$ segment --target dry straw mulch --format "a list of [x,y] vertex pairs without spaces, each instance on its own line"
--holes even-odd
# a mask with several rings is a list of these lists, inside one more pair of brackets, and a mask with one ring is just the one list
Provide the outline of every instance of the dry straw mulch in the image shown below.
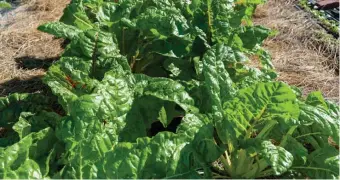
[[280,32],[275,36],[270,38],[264,42],[264,46],[269,50],[272,55],[274,65],[279,74],[279,79],[292,85],[302,88],[305,95],[312,91],[322,91],[325,97],[335,101],[339,101],[339,40],[326,33],[324,29],[319,26],[309,13],[295,8],[296,1],[269,0],[268,3],[257,8],[254,19],[255,23],[261,25],[271,28]]
[[53,36],[38,31],[37,28],[40,24],[51,21],[55,21],[59,19],[63,12],[63,10],[69,2],[69,0],[23,0],[20,6],[2,17],[0,17],[0,96],[4,96],[16,92],[31,92],[38,91],[43,88],[39,78],[37,78],[44,74],[46,65],[57,59],[62,51],[61,44],[64,40],[52,38]]

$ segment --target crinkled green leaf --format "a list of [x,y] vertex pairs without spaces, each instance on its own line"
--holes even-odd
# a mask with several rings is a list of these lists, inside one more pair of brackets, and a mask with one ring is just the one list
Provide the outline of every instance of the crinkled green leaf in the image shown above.
[[305,166],[301,166],[293,167],[293,169],[302,172],[307,175],[307,177],[315,179],[338,179],[339,177],[339,167],[340,163],[339,158],[339,151],[333,147],[328,146],[314,151],[308,156],[308,164]]
[[[261,130],[261,124],[264,123],[270,124],[270,122],[281,125],[280,128],[286,129],[291,125],[298,123],[297,120],[299,116],[299,107],[296,101],[296,97],[292,90],[286,84],[278,82],[274,82],[270,83],[260,83],[244,89],[241,89],[233,100],[227,102],[223,105],[224,109],[224,115],[225,119],[218,121],[216,125],[219,136],[223,142],[227,143],[231,136],[242,137],[247,137],[249,138],[252,133],[257,131],[259,133]],[[230,131],[226,131],[225,129],[230,129]],[[234,131],[236,134],[232,135]]]
[[50,163],[49,155],[56,142],[54,132],[51,128],[47,128],[38,132],[29,134],[17,143],[10,146],[6,148],[0,148],[0,177],[4,179],[11,179],[40,178],[47,178],[48,173],[49,169],[48,167]]
[[[140,94],[151,96],[153,96],[164,100],[176,102],[179,105],[186,111],[189,112],[187,111],[197,112],[197,108],[194,107],[194,101],[187,92],[186,92],[184,87],[179,83],[175,81],[169,79],[163,78],[152,78],[142,75],[135,75],[137,83],[136,87],[136,91]],[[142,88],[141,90],[140,92],[140,88]]]
[[[106,57],[102,59],[97,59],[94,65],[92,59],[86,58],[68,57],[64,57],[51,67],[44,78],[44,82],[48,84],[51,88],[54,94],[58,95],[59,101],[63,106],[66,111],[68,111],[69,107],[68,103],[72,101],[79,96],[86,94],[89,94],[95,90],[99,84],[98,80],[102,80],[105,73],[112,69],[115,69],[117,73],[124,74],[129,71],[129,69],[125,58],[121,56],[115,57]],[[95,69],[92,67],[95,66]]]
[[252,49],[258,44],[262,43],[262,41],[266,39],[269,35],[270,34],[270,30],[261,26],[253,26],[249,27],[245,27],[244,31],[238,35],[241,39],[243,44],[243,47],[251,50]]
[[293,163],[293,159],[294,159],[291,153],[288,152],[288,151],[281,147],[273,145],[270,141],[263,141],[260,146],[261,150],[260,154],[266,159],[268,164],[270,165],[273,170],[275,175],[280,175],[285,172],[291,167]]
[[[170,178],[175,175],[175,177],[199,177],[196,173],[194,167],[190,167],[190,151],[186,147],[187,142],[179,138],[172,137],[170,133],[162,133],[152,139],[152,140],[144,138],[138,140],[137,144],[123,143],[115,147],[114,151],[106,153],[104,161],[99,163],[103,170],[99,169],[100,174],[99,178]],[[185,165],[189,166],[184,169]],[[183,162],[177,162],[179,161],[185,161]]]
[[[199,137],[205,134],[208,137],[212,137],[212,133],[207,133],[206,128],[201,128],[204,123],[198,118],[189,114],[184,118],[177,134],[169,133],[160,133],[152,138],[139,138],[136,143],[119,143],[113,150],[106,153],[104,158],[97,164],[99,168],[98,172],[99,176],[98,178],[198,178],[200,177],[195,170],[204,164],[204,162],[211,162],[214,158],[200,159],[201,156],[198,156],[196,150],[203,151],[214,147],[207,141],[208,139],[203,140]],[[198,135],[197,139],[193,140],[193,139],[197,133]],[[218,156],[221,155],[217,153],[211,156]],[[213,151],[209,151],[209,153],[214,153]],[[200,161],[200,165],[196,163]]]
[[[339,139],[336,126],[339,113],[335,105],[325,101],[317,94],[310,95],[305,103],[297,99],[296,92],[283,83],[272,82],[276,77],[268,52],[261,48],[262,41],[269,35],[270,31],[260,26],[253,26],[251,19],[256,7],[262,0],[235,1],[231,0],[184,1],[178,0],[72,0],[65,10],[60,23],[46,24],[38,28],[59,37],[63,37],[71,40],[60,60],[52,65],[43,81],[50,86],[66,113],[58,124],[52,117],[54,113],[45,112],[44,104],[31,109],[31,105],[24,101],[24,108],[11,105],[7,98],[0,99],[0,114],[5,120],[0,119],[0,126],[6,126],[5,138],[0,139],[0,151],[9,149],[14,142],[8,143],[13,137],[26,139],[48,127],[55,129],[61,148],[53,148],[39,160],[24,158],[27,167],[37,170],[39,178],[199,178],[214,178],[211,165],[218,157],[224,164],[222,176],[237,178],[251,178],[279,176],[286,172],[300,172],[291,169],[292,164],[302,166],[312,162],[311,158],[306,159],[309,152],[325,147],[329,134],[335,141]],[[259,68],[251,67],[246,64],[250,56],[256,56],[259,60]],[[334,165],[335,158],[327,157],[324,163]],[[228,167],[228,160],[232,160],[233,167]],[[153,129],[157,122],[161,129]],[[227,166],[223,160],[224,156],[227,160]],[[14,99],[13,104],[21,102]],[[30,177],[27,173],[22,178]],[[60,156],[58,152],[65,152]]]
[[[122,74],[116,71],[108,71],[104,78],[93,90],[91,94],[78,95],[68,102],[69,106],[69,116],[64,118],[57,132],[59,138],[66,143],[66,150],[73,153],[69,154],[66,158],[67,163],[60,175],[61,177],[78,178],[95,178],[95,171],[89,169],[99,158],[103,157],[103,154],[113,148],[115,144],[121,141],[133,142],[139,137],[143,137],[147,136],[147,129],[159,116],[158,112],[162,107],[162,103],[170,102],[178,104],[181,108],[188,112],[197,112],[193,106],[194,102],[190,96],[184,91],[184,87],[175,81],[163,78],[150,78],[143,75],[139,75],[134,77],[130,74]],[[155,98],[150,101],[149,98]]]
[[295,95],[288,85],[280,82],[273,82],[271,83],[260,83],[249,88],[244,89],[239,91],[237,98],[240,102],[244,102],[251,112],[258,115],[266,116],[266,113],[276,113],[277,117],[276,118],[288,116],[290,118],[296,118],[299,114],[298,108],[298,104],[294,101],[297,99]]
[[323,97],[321,92],[318,91],[310,93],[307,97],[305,103],[315,107],[320,106],[321,108],[325,108],[327,110],[328,108],[324,98]]
[[[137,23],[136,25],[143,31],[151,31],[151,35],[152,34],[156,36],[165,36],[165,38],[168,36],[173,35],[178,36],[183,35],[185,31],[189,28],[187,24],[186,19],[182,16],[180,12],[174,8],[167,8],[162,10],[152,7],[148,8],[146,11],[138,17]],[[162,37],[159,38],[162,39]]]
[[69,25],[73,25],[82,30],[92,29],[93,27],[93,25],[91,21],[87,16],[85,10],[85,8],[82,3],[78,2],[73,2],[67,6],[64,10],[64,13],[60,20],[62,22]]
[[12,127],[14,123],[18,121],[19,117],[22,112],[38,112],[42,110],[49,110],[49,98],[44,97],[43,95],[37,94],[19,94],[15,93],[7,97],[0,97],[0,127]]
[[232,83],[233,83],[226,69],[226,64],[223,62],[228,61],[229,56],[228,52],[228,48],[222,44],[217,44],[203,56],[203,72],[205,83],[205,88],[207,89],[207,93],[208,100],[205,105],[209,108],[209,112],[213,113],[216,119],[214,120],[218,121],[222,119],[222,103],[227,100],[234,96],[235,90]]
[[14,124],[13,129],[15,131],[19,134],[20,139],[21,139],[33,132],[37,132],[48,127],[55,129],[60,120],[60,116],[58,114],[50,112],[42,111],[41,112],[34,114],[30,112],[22,112],[20,116],[18,122]]
[[38,29],[39,30],[53,35],[59,38],[62,38],[73,39],[73,38],[78,36],[81,32],[80,30],[73,26],[64,24],[65,23],[57,22],[53,22],[51,23],[47,23],[39,26]]
[[315,107],[305,104],[300,103],[302,104],[300,106],[301,112],[299,117],[299,121],[307,125],[314,125],[314,131],[319,132],[320,132],[324,135],[328,135],[332,137],[336,143],[337,142],[339,141],[339,125],[340,121],[337,119],[335,119],[329,115],[327,111],[321,108]]
[[94,60],[99,57],[101,56],[110,57],[114,57],[114,55],[117,55],[118,51],[117,46],[115,43],[114,36],[113,38],[112,34],[101,31],[100,31],[92,29],[88,30],[82,32],[84,33],[79,33],[79,38],[75,39],[77,40],[72,41],[71,46],[66,49],[65,55],[69,56],[74,55],[82,57],[83,56],[92,60]]
[[294,160],[293,164],[296,165],[303,165],[307,162],[308,150],[304,147],[302,143],[301,143],[291,136],[288,136],[286,145],[283,147],[292,154],[294,158]]
[[229,68],[229,71],[232,79],[235,83],[237,87],[241,89],[244,88],[251,86],[255,83],[260,82],[272,82],[272,80],[276,77],[275,74],[276,73],[272,74],[272,71],[266,71],[268,70],[262,71],[256,68],[248,67],[242,64],[236,64],[236,67],[234,68]]

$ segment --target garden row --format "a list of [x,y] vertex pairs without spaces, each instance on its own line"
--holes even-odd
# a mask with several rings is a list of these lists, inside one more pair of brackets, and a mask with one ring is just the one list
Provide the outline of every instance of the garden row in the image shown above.
[[270,30],[260,26],[254,26],[251,19],[256,7],[263,0],[194,0],[190,1],[178,0],[74,0],[68,6],[59,22],[52,22],[40,26],[39,30],[70,41],[61,58],[50,67],[43,80],[55,95],[47,97],[41,94],[14,94],[0,99],[0,126],[6,130],[0,141],[0,178],[75,178],[79,179],[104,178],[307,178],[339,178],[339,152],[336,145],[328,143],[329,139],[339,143],[339,107],[325,100],[319,91],[302,98],[299,89],[275,80],[276,74],[267,51],[261,47],[261,42],[271,34]]
[[[329,3],[333,2],[334,5],[330,4],[330,8],[325,5],[325,7],[322,7],[315,2],[311,0],[300,0],[298,5],[308,12],[310,12],[317,20],[320,24],[322,26],[329,32],[335,36],[337,39],[339,36],[339,9],[339,2],[335,3],[337,1],[324,1]],[[324,3],[319,3],[322,4]],[[336,7],[334,8],[331,7]]]

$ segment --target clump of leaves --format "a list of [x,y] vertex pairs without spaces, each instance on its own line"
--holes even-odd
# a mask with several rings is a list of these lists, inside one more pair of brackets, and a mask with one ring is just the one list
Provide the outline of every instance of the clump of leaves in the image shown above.
[[12,7],[11,4],[10,4],[5,1],[0,1],[0,9],[8,9]]
[[[297,89],[273,80],[276,76],[268,54],[261,46],[262,41],[270,35],[270,30],[260,26],[252,26],[251,17],[256,5],[263,1],[201,0],[188,1],[174,0],[133,0],[106,1],[73,0],[65,10],[60,22],[47,23],[39,27],[40,30],[71,41],[59,61],[52,65],[43,80],[56,96],[65,113],[55,113],[48,98],[37,95],[14,95],[0,99],[1,126],[9,130],[1,141],[0,158],[3,166],[0,171],[0,177],[7,178],[156,178],[262,178],[270,177],[289,178],[338,178],[338,150],[326,142],[330,136],[334,141],[339,141],[339,112],[337,106],[324,100],[320,93],[312,93],[304,100]],[[249,65],[249,56],[257,56],[259,63],[256,67]]]

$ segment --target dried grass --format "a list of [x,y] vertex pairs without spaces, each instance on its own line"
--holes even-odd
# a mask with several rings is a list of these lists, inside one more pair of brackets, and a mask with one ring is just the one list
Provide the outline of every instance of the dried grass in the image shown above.
[[302,88],[305,95],[312,91],[321,91],[328,99],[339,100],[339,78],[338,71],[339,53],[338,42],[340,41],[335,39],[326,33],[310,16],[307,12],[297,10],[294,6],[295,1],[269,0],[268,3],[257,8],[254,18],[255,24],[259,24],[279,31],[279,34],[265,41],[264,46],[271,52],[273,59],[273,63],[279,74],[278,79],[288,83]]
[[[44,74],[45,70],[40,68],[32,69],[23,69],[22,67],[18,67],[16,60],[18,58],[33,57],[39,59],[46,59],[58,57],[63,50],[61,47],[63,40],[53,38],[53,36],[38,31],[37,28],[40,24],[51,21],[55,21],[59,19],[62,14],[63,10],[69,2],[71,0],[24,0],[21,6],[10,12],[5,16],[0,18],[0,96],[6,95],[12,92],[16,92],[15,86],[18,86],[17,92],[22,90],[19,88],[28,88],[25,86],[21,87],[16,84],[8,85],[5,88],[2,84],[12,79],[23,80],[21,81],[28,80],[34,77],[40,76]],[[14,91],[7,91],[8,86]],[[41,88],[37,84],[35,90]],[[3,92],[9,92],[7,93],[1,93]]]

